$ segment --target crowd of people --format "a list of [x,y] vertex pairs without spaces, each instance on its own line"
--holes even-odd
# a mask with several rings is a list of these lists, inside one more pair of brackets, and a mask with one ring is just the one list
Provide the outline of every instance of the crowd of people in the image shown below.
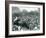
[[33,30],[36,26],[37,28],[38,29],[40,24],[39,24],[38,20],[39,21],[38,17],[33,18],[33,17],[26,16],[22,16],[20,17],[16,17],[13,21],[13,27],[14,29],[12,30]]

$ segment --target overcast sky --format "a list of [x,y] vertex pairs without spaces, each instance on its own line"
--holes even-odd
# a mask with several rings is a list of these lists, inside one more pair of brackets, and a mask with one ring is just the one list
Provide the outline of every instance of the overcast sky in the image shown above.
[[19,7],[20,11],[23,11],[24,9],[28,11],[28,12],[33,11],[38,11],[38,8],[26,7]]
[[39,7],[35,5],[25,5],[17,4],[13,4],[12,7],[14,7],[13,10],[13,12],[17,12],[19,11],[15,8],[20,8],[18,9],[22,12],[24,9],[28,11],[26,12],[35,11],[39,11],[38,7],[39,9]]

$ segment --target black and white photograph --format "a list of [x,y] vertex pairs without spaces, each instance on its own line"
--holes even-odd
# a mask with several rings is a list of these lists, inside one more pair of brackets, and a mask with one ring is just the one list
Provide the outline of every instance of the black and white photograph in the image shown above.
[[[42,23],[42,14],[41,13],[43,12],[41,11],[42,10],[42,6],[37,6],[37,5],[22,5],[22,4],[10,4],[10,8],[9,9],[10,9],[10,16],[9,16],[10,18],[9,18],[10,24],[9,25],[11,27],[11,30],[12,32],[24,32],[25,33],[25,31],[27,32],[28,30],[29,32],[32,31],[33,32],[34,31],[34,32],[36,31],[39,32],[40,31],[40,29],[43,30],[41,29],[43,27],[40,25],[40,22]],[[40,15],[41,14],[41,16]],[[11,26],[10,25],[11,24]],[[41,17],[41,18],[40,17]]]
[[8,7],[8,11],[9,13],[8,17],[9,21],[8,19],[8,34],[9,36],[12,35],[10,36],[15,35],[13,36],[18,35],[22,35],[27,34],[27,35],[29,34],[32,35],[30,34],[34,35],[32,34],[37,35],[37,34],[40,35],[41,34],[42,35],[44,31],[44,27],[43,24],[44,26],[43,21],[44,23],[43,19],[44,21],[43,16],[43,11],[44,13],[43,8],[43,4],[37,3],[39,4],[35,3],[36,4],[30,3],[29,5],[29,2],[21,3],[23,2],[19,3],[15,3],[11,4],[12,3],[8,4],[9,9]]
[[29,31],[34,30],[40,30],[40,8],[35,7],[37,8],[33,7],[12,7],[12,31],[24,31],[31,30]]

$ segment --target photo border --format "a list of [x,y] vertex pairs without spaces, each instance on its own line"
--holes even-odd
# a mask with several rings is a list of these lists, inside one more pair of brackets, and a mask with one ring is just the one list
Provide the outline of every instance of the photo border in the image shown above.
[[[36,36],[45,35],[45,3],[39,2],[30,2],[18,1],[5,1],[5,37],[19,37],[30,36]],[[9,33],[9,23],[8,25],[9,19],[9,4],[16,4],[17,3],[24,4],[28,4],[39,5],[43,5],[43,33],[32,34],[28,34],[16,35],[8,35]]]

